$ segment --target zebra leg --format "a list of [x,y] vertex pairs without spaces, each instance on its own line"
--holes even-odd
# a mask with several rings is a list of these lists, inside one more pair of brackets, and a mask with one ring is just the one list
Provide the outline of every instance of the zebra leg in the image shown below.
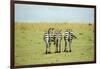
[[70,40],[69,43],[69,52],[71,52],[71,46],[72,40]]
[[61,51],[61,45],[59,45],[59,54]]
[[67,47],[67,41],[65,39],[65,47],[64,52],[68,52]]
[[55,46],[56,44],[55,53],[59,52],[58,51],[58,42],[56,40],[55,44],[56,42]]
[[51,43],[49,43],[49,49],[48,53],[51,53]]
[[45,52],[47,55],[48,51],[48,44],[46,44],[46,52]]
[[62,52],[61,51],[61,41],[59,39],[58,44],[58,53]]
[[55,54],[57,52],[57,48],[56,41],[55,42]]
[[46,55],[48,53],[47,48],[46,46],[46,53],[45,51]]
[[59,53],[59,42],[57,40],[57,53]]
[[56,48],[55,53],[59,52],[58,51],[58,44],[56,42]]
[[61,40],[59,43],[59,54],[61,51]]
[[57,53],[57,45],[56,43],[55,53]]

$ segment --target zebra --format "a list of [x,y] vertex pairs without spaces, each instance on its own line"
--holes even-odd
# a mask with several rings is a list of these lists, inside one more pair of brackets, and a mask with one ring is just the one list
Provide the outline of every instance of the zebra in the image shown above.
[[[51,46],[51,42],[54,42],[54,36],[53,34],[54,28],[49,28],[47,32],[44,33],[44,39],[46,46],[46,54],[49,53],[51,53],[51,49],[50,48]],[[55,44],[56,43],[54,43],[54,44]]]
[[56,46],[55,54],[56,53],[60,53],[61,51],[61,42],[62,38],[61,29],[60,31],[56,31],[54,37],[55,42]]
[[77,38],[74,34],[73,36],[73,32],[72,29],[66,29],[66,31],[64,33],[64,37],[65,45],[64,52],[71,52],[72,50],[71,49],[71,45],[73,38]]

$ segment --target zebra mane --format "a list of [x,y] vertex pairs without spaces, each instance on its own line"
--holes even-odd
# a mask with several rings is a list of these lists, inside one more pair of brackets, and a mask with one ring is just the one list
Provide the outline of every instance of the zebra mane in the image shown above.
[[48,34],[49,33],[55,29],[53,28],[49,28],[48,30]]

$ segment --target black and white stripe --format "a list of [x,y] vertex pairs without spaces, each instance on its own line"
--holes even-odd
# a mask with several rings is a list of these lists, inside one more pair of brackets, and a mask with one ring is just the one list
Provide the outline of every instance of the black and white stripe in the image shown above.
[[51,53],[50,46],[51,48],[51,42],[54,42],[53,30],[55,30],[53,28],[49,28],[47,33],[46,31],[44,34],[44,39],[46,46],[46,53]]
[[73,33],[72,29],[66,29],[65,33],[64,31],[64,35],[65,47],[64,52],[71,52],[71,45],[73,38],[74,34],[73,36]]
[[56,50],[55,52],[58,53],[62,52],[61,51],[61,41],[62,37],[61,30],[59,32],[58,30],[55,34],[55,38]]
[[[53,42],[54,43],[56,48],[55,49],[56,54],[57,53],[61,52],[61,45],[62,35],[61,30],[55,30],[51,28],[49,29],[48,30],[48,31],[44,33],[44,39],[46,46],[46,53],[51,53],[50,46],[51,48],[51,43]],[[72,29],[66,29],[66,31],[64,33],[64,37],[65,45],[64,52],[71,52],[71,45],[73,38],[77,38],[74,34],[73,36],[73,32]]]

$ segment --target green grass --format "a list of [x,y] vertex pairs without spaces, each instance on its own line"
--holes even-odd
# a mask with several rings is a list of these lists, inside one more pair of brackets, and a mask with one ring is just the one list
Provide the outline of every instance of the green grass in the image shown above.
[[[44,54],[45,52],[45,44],[43,40],[43,36],[44,30],[46,31],[47,29],[45,30],[45,28],[50,28],[48,27],[50,26],[44,27],[47,25],[39,24],[27,24],[19,23],[17,24],[16,22],[15,31],[15,64],[16,66],[21,65],[28,65],[32,64],[30,65],[39,64],[44,64],[61,63],[77,62],[92,61],[94,60],[94,42],[93,44],[94,40],[93,29],[92,25],[90,28],[87,24],[85,25],[70,25],[70,29],[71,28],[73,29],[75,34],[78,38],[79,39],[74,39],[72,43],[72,52],[68,53],[63,52],[59,53],[54,53],[55,51],[55,46],[52,44],[51,48],[52,54]],[[64,49],[64,39],[62,39],[62,52]],[[62,27],[60,27],[63,31],[62,30],[62,34],[65,28],[65,25],[62,25]],[[60,26],[58,23],[58,29],[59,27]],[[78,34],[81,33],[82,33],[82,35]],[[54,24],[53,27],[55,26]],[[39,29],[38,27],[39,25]],[[52,27],[51,25],[50,27]],[[64,26],[64,29],[63,27]]]

